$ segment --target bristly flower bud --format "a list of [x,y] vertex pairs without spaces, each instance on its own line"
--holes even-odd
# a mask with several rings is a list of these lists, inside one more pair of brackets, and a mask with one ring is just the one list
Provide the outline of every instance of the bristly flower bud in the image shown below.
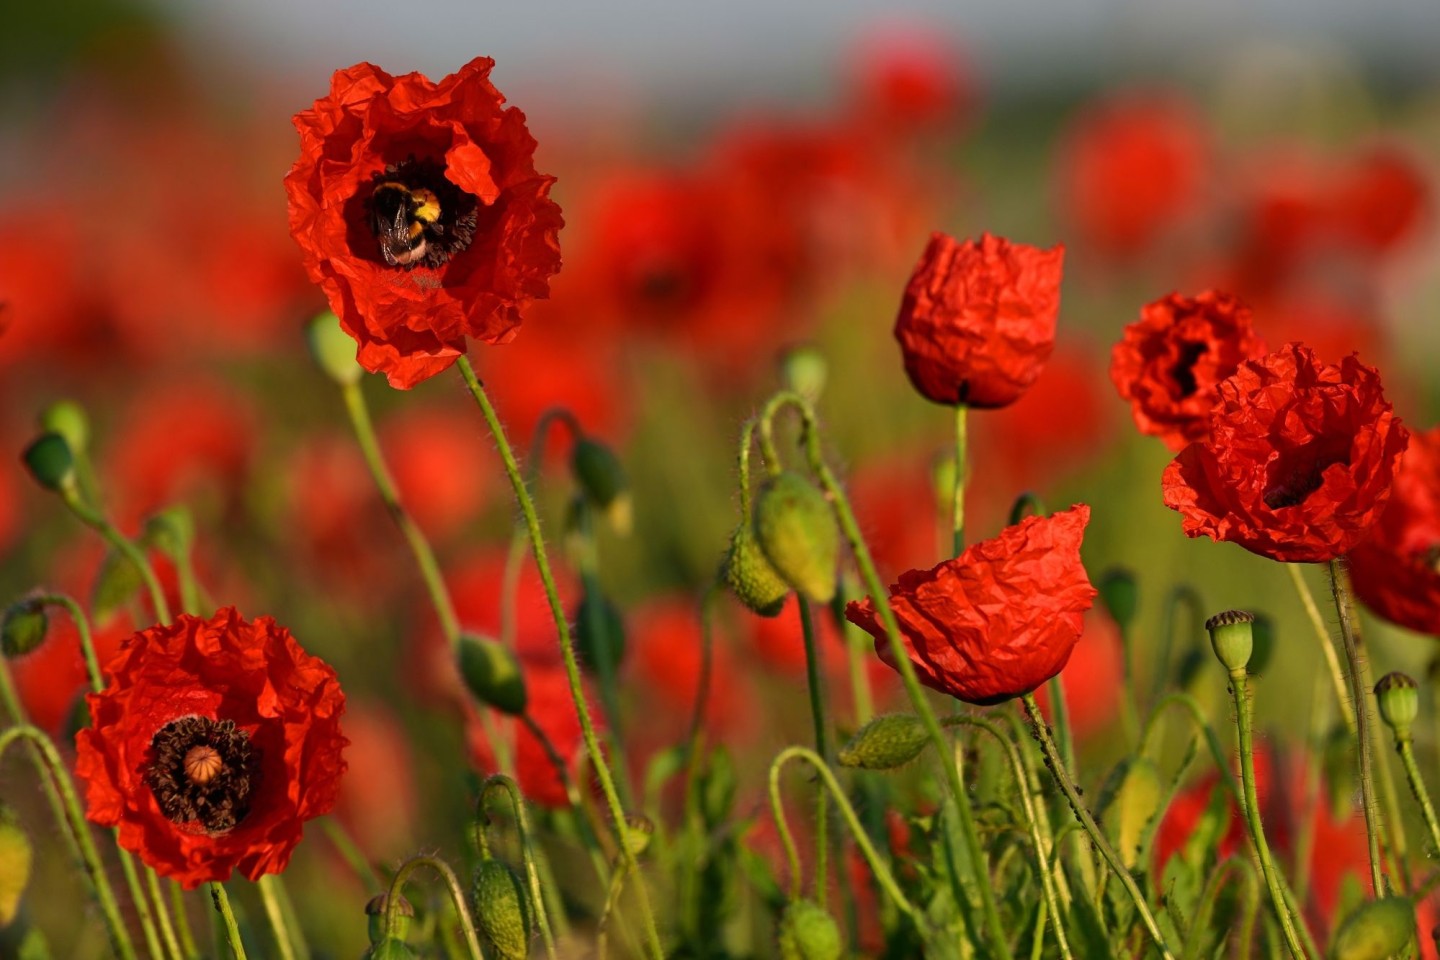
[[735,596],[750,610],[760,616],[773,617],[780,613],[791,588],[764,556],[748,523],[742,522],[732,534],[730,548],[723,565],[724,578]]
[[803,478],[793,472],[784,472],[767,480],[758,493],[754,509],[753,526],[757,544],[775,571],[794,589],[818,603],[828,603],[835,594],[837,561],[839,550],[839,530],[829,503],[821,492]]
[[1397,740],[1410,740],[1410,728],[1418,716],[1419,708],[1418,683],[1406,673],[1395,671],[1385,675],[1376,684],[1374,689],[1381,718],[1391,729]]
[[571,457],[571,469],[577,483],[590,503],[605,517],[614,531],[621,535],[629,534],[633,521],[633,505],[627,478],[620,461],[608,446],[583,435],[573,445]]
[[1245,670],[1253,652],[1252,615],[1243,611],[1231,610],[1217,614],[1206,621],[1205,627],[1209,633],[1213,650],[1222,664],[1232,673]]
[[838,960],[843,951],[843,940],[838,926],[828,912],[810,900],[800,899],[791,902],[783,913],[779,931],[779,947],[782,960]]
[[365,372],[356,360],[357,344],[341,327],[338,317],[332,312],[327,311],[318,315],[307,324],[306,335],[312,357],[321,370],[337,384],[348,385],[357,383]]
[[621,832],[624,842],[633,856],[640,857],[648,847],[655,831],[655,826],[652,820],[644,815],[636,814],[629,814],[625,819],[624,827]]
[[48,618],[42,604],[30,599],[23,599],[12,604],[5,610],[0,627],[0,649],[7,658],[15,658],[33,652],[44,640],[48,631]]
[[20,901],[30,878],[33,852],[29,839],[11,810],[0,805],[0,930],[9,925],[14,919],[18,911]]
[[505,863],[494,859],[486,859],[477,868],[472,890],[477,926],[494,948],[490,954],[502,960],[524,960],[528,955],[532,931],[532,923],[528,898],[519,878]]
[[512,715],[522,715],[525,711],[528,699],[524,678],[514,652],[495,641],[462,633],[458,649],[458,666],[468,689],[480,702]]
[[894,769],[915,760],[929,744],[928,732],[920,719],[913,714],[893,713],[876,716],[855,733],[839,751],[837,757],[839,763],[844,766],[876,770]]
[[44,488],[53,491],[61,491],[75,484],[75,467],[73,454],[68,441],[60,433],[47,432],[42,434],[27,447],[21,457],[33,478]]
[[48,433],[56,433],[64,438],[73,453],[84,453],[88,448],[90,436],[89,420],[85,411],[79,403],[69,400],[62,400],[53,403],[40,413],[39,422],[41,430]]
[[1121,629],[1122,633],[1128,633],[1135,617],[1138,605],[1138,590],[1135,578],[1132,572],[1124,568],[1116,567],[1110,569],[1103,574],[1097,586],[1100,598],[1111,617]]
[[828,364],[820,350],[812,345],[803,344],[790,347],[783,352],[780,358],[780,368],[781,380],[785,388],[798,394],[812,405],[819,401],[828,377]]
[[[368,930],[370,942],[374,945],[381,945],[387,938],[385,927],[385,917],[388,901],[388,893],[380,893],[366,902],[365,911],[369,920]],[[401,895],[397,895],[394,928],[389,932],[391,940],[404,946],[403,942],[408,933],[411,921],[415,914],[413,905]]]
[[1406,897],[1389,896],[1365,902],[1347,917],[1336,934],[1330,952],[1331,960],[1383,960],[1402,953],[1415,937],[1415,912],[1413,903]]

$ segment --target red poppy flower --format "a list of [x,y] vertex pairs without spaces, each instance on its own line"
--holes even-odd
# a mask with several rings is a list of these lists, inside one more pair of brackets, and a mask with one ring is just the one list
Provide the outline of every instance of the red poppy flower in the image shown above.
[[483,507],[491,473],[478,423],[469,410],[406,408],[380,425],[381,443],[403,504],[423,530],[436,537],[457,537]]
[[[1082,504],[1048,517],[1031,517],[1003,530],[996,538],[971,545],[962,554],[927,571],[909,570],[890,590],[889,603],[899,622],[902,642],[923,684],[967,702],[981,705],[998,703],[1031,692],[1064,668],[1083,630],[1083,613],[1091,607],[1095,593],[1080,559],[1080,547],[1091,510]],[[848,604],[845,616],[873,636],[879,658],[894,667],[890,645],[871,597]]]
[[518,108],[502,108],[504,98],[488,79],[493,60],[479,57],[436,84],[416,73],[396,78],[365,62],[333,75],[330,94],[293,118],[301,139],[301,156],[286,177],[291,232],[300,246],[308,274],[325,292],[344,329],[358,341],[357,360],[368,370],[385,373],[393,387],[406,388],[443,370],[465,351],[467,337],[493,344],[511,339],[527,303],[548,295],[548,278],[560,268],[557,234],[562,225],[559,207],[547,197],[553,178],[536,173],[533,162],[535,143]]
[[906,371],[918,392],[936,403],[995,409],[1013,402],[1034,382],[1053,349],[1064,247],[1045,250],[985,234],[977,241],[958,242],[938,231],[931,239],[907,285],[894,330],[903,352]]
[[1367,606],[1387,619],[1415,631],[1440,636],[1440,426],[1414,434],[1394,482],[1391,499],[1369,536],[1350,552],[1351,576],[1356,593]]
[[1377,144],[1350,158],[1335,176],[1332,188],[1327,194],[1336,233],[1357,250],[1378,255],[1388,253],[1415,235],[1430,215],[1432,203],[1430,186],[1421,168],[1398,146],[1387,144]]
[[1113,348],[1110,375],[1122,398],[1131,403],[1133,419],[1142,433],[1159,437],[1174,451],[1207,436],[1218,383],[1234,374],[1241,361],[1261,358],[1266,352],[1264,344],[1252,329],[1250,309],[1227,292],[1207,291],[1193,298],[1173,293],[1142,308],[1140,320],[1126,327],[1122,338]]
[[897,22],[870,27],[851,57],[853,95],[860,118],[878,128],[902,135],[942,130],[954,126],[972,110],[977,99],[976,83],[963,52],[933,24]]
[[1162,479],[1165,505],[1182,513],[1186,536],[1234,542],[1255,553],[1283,562],[1325,562],[1345,553],[1367,534],[1386,502],[1409,436],[1384,396],[1379,374],[1352,355],[1337,365],[1323,364],[1306,345],[1291,343],[1264,358],[1243,363],[1235,375],[1220,383],[1209,439],[1189,445],[1168,466]]
[[224,608],[208,620],[182,614],[172,625],[151,627],[132,636],[105,668],[110,680],[105,690],[87,697],[94,724],[78,733],[76,772],[86,783],[87,817],[96,824],[119,827],[118,842],[162,875],[171,876],[187,888],[226,880],[236,868],[249,879],[283,871],[301,837],[303,821],[331,810],[345,766],[339,720],[345,701],[333,668],[302,650],[288,631],[266,616],[249,623],[233,608]]

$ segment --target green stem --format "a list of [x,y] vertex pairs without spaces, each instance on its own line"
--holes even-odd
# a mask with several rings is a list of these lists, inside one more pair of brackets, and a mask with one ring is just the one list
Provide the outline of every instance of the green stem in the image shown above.
[[1344,677],[1344,673],[1334,646],[1312,592],[1305,581],[1299,564],[1290,563],[1285,566],[1316,636],[1326,662],[1335,696],[1345,723],[1352,736],[1357,732],[1357,722]]
[[74,487],[63,487],[60,492],[63,502],[82,523],[99,533],[107,542],[134,565],[147,588],[158,622],[168,624],[171,618],[168,602],[163,589],[144,553],[137,545],[119,531],[106,517],[83,502]]
[[1138,752],[1143,755],[1148,752],[1158,729],[1158,721],[1165,710],[1172,706],[1183,707],[1193,725],[1203,736],[1222,782],[1237,803],[1243,803],[1241,789],[1234,777],[1226,754],[1215,731],[1206,720],[1200,704],[1191,695],[1177,690],[1161,698],[1152,711],[1142,733]]
[[597,875],[603,882],[610,876],[610,869],[595,833],[592,829],[581,792],[571,776],[566,762],[544,730],[538,724],[530,712],[520,715],[520,719],[527,729],[540,745],[561,784],[576,820],[576,827],[591,859]]
[[[625,813],[606,759],[599,743],[584,692],[566,614],[561,603],[549,563],[534,504],[505,433],[486,391],[466,357],[461,356],[457,365],[494,438],[526,524],[536,562],[556,626],[572,698],[575,704],[586,748],[608,806],[616,842],[628,869],[636,868],[634,854],[624,836]],[[664,955],[645,883],[636,883],[637,897],[651,955],[658,960]]]
[[421,855],[410,858],[397,871],[392,879],[387,892],[384,915],[384,929],[387,936],[394,936],[398,914],[398,905],[402,897],[404,885],[412,873],[420,867],[427,866],[439,873],[445,882],[460,924],[472,960],[484,960],[475,926],[468,907],[464,891],[454,872],[446,862],[435,857]]
[[617,916],[619,901],[629,872],[626,861],[622,860],[611,875],[603,908],[598,925],[596,960],[607,960],[609,953],[609,931],[613,916]]
[[293,911],[286,909],[288,896],[278,875],[266,874],[261,876],[257,884],[264,909],[275,934],[276,942],[281,960],[309,960],[309,951],[301,931],[288,922]]
[[1168,597],[1161,629],[1161,648],[1156,661],[1156,669],[1148,702],[1154,703],[1159,699],[1168,682],[1167,670],[1175,645],[1175,629],[1176,611],[1182,605],[1190,606],[1191,620],[1189,635],[1193,643],[1199,635],[1205,617],[1201,599],[1193,587],[1183,583],[1175,586]]
[[1440,852],[1440,821],[1437,821],[1436,813],[1415,756],[1412,739],[1407,733],[1403,738],[1397,733],[1396,738],[1396,748],[1402,762],[1411,790],[1420,806],[1434,849]]
[[146,884],[149,896],[154,906],[154,912],[167,955],[177,960],[185,960],[185,956],[182,952],[170,917],[165,897],[158,878],[153,870],[147,869],[145,873]]
[[952,525],[953,537],[952,544],[953,556],[958,556],[964,549],[965,536],[964,532],[965,520],[964,494],[967,477],[967,405],[962,403],[955,406],[955,466],[952,496]]
[[477,818],[484,827],[490,818],[485,810],[485,801],[489,791],[497,787],[502,788],[509,796],[514,813],[521,854],[534,911],[548,958],[555,960],[556,954],[555,938],[545,905],[544,894],[534,855],[528,818],[522,798],[516,782],[508,776],[497,774],[488,778],[482,785],[477,802]]
[[222,920],[227,943],[234,960],[245,960],[246,954],[236,920],[223,884],[211,881],[208,885],[215,910]]
[[171,880],[169,884],[170,905],[175,917],[176,926],[179,935],[184,956],[188,958],[196,958],[200,956],[191,929],[183,896],[183,889],[178,882]]
[[353,872],[369,888],[379,888],[382,884],[381,878],[358,845],[341,824],[332,815],[323,817],[319,821],[320,827]]
[[868,722],[874,715],[873,694],[869,675],[866,668],[869,652],[873,648],[869,635],[850,624],[844,617],[844,610],[848,601],[846,585],[843,578],[832,604],[831,612],[845,645],[849,677],[854,708],[854,722],[857,728]]
[[[807,681],[817,752],[828,761],[833,757],[824,706],[825,697],[820,650],[816,641],[812,615],[809,602],[804,596],[797,594],[796,599],[800,617],[806,660]],[[826,907],[828,870],[827,855],[829,842],[828,819],[828,803],[826,793],[821,789],[818,796],[816,817],[817,849],[816,854],[815,901],[822,908]]]
[[1061,757],[1067,768],[1073,767],[1075,762],[1073,736],[1069,718],[1068,705],[1064,682],[1061,673],[1056,673],[1047,683],[1047,691],[1053,718],[1053,724]]
[[1197,910],[1190,928],[1192,932],[1180,960],[1200,960],[1205,939],[1200,933],[1208,927],[1211,915],[1220,891],[1233,874],[1239,871],[1239,876],[1244,884],[1244,895],[1247,905],[1257,901],[1259,893],[1252,868],[1246,861],[1238,857],[1230,857],[1219,864],[1211,875],[1201,893]]

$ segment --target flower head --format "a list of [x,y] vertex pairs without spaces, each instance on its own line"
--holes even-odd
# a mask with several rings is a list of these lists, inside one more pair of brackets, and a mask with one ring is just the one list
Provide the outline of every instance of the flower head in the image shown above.
[[1036,380],[1054,345],[1064,247],[1045,250],[985,234],[979,240],[960,243],[942,233],[934,233],[911,277],[903,298],[894,331],[902,349],[906,371],[918,392],[936,403],[992,408],[1011,404]]
[[1210,415],[1216,401],[1217,383],[1233,375],[1242,361],[1260,358],[1267,350],[1253,330],[1249,308],[1227,293],[1207,291],[1193,298],[1173,293],[1142,308],[1140,320],[1126,327],[1122,338],[1113,348],[1110,375],[1122,398],[1131,403],[1134,421],[1141,432],[1161,438],[1173,451],[1208,436]]
[[1384,396],[1378,372],[1349,355],[1339,365],[1323,364],[1306,345],[1291,343],[1264,358],[1243,363],[1232,377],[1220,383],[1208,439],[1188,445],[1167,468],[1162,479],[1165,504],[1183,515],[1185,534],[1235,542],[1255,553],[1284,562],[1325,562],[1344,554],[1364,538],[1385,504],[1409,436]]
[[494,344],[511,339],[527,303],[548,295],[548,279],[561,265],[557,237],[562,222],[559,207],[547,197],[553,178],[536,173],[533,162],[535,143],[518,108],[503,108],[504,98],[488,79],[494,61],[479,57],[436,84],[416,73],[395,77],[366,62],[334,74],[330,94],[293,118],[301,139],[301,156],[286,177],[291,233],[300,245],[306,270],[325,292],[344,329],[358,342],[357,360],[368,370],[385,373],[393,387],[407,388],[445,369],[465,351],[467,337]]
[[1357,596],[1371,609],[1392,622],[1422,633],[1440,635],[1440,426],[1414,434],[1395,480],[1390,501],[1371,532],[1350,554],[1350,573]]
[[[1083,615],[1097,595],[1080,560],[1080,546],[1091,511],[1083,503],[1049,517],[1031,517],[928,571],[909,570],[891,587],[889,602],[902,632],[900,639],[923,684],[972,704],[993,704],[1031,692],[1064,668],[1083,629]],[[847,605],[846,618],[871,634],[880,658],[895,667],[891,646],[871,597]]]
[[119,827],[118,843],[163,875],[171,876],[187,888],[226,880],[236,868],[250,880],[283,870],[300,839],[303,821],[330,811],[346,764],[340,755],[347,742],[338,728],[345,701],[333,668],[301,650],[291,634],[266,616],[249,623],[232,607],[205,619],[182,614],[172,625],[156,626],[132,635],[108,665],[109,685],[87,698],[94,724],[78,733],[76,772],[86,783],[87,816],[93,823]]

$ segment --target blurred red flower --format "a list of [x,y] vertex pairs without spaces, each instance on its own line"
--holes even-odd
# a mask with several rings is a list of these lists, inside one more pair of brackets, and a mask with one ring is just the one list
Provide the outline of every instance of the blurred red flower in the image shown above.
[[894,578],[904,571],[945,554],[952,536],[947,528],[941,535],[940,497],[934,486],[933,465],[922,460],[897,454],[872,458],[859,465],[847,482],[856,517],[878,572],[882,578]]
[[[928,571],[908,570],[890,590],[889,602],[903,632],[900,640],[924,684],[966,702],[981,705],[998,703],[1031,692],[1064,668],[1083,630],[1083,613],[1091,607],[1095,593],[1080,559],[1080,547],[1091,510],[1083,503],[1048,517],[1033,516]],[[872,598],[848,603],[846,617],[873,636],[878,656],[893,668],[895,660]]]
[[490,461],[482,422],[471,410],[407,407],[384,421],[380,427],[380,442],[403,504],[422,529],[433,537],[452,538],[465,533],[464,528],[482,509],[492,473],[500,464]]
[[1440,426],[1413,434],[1393,486],[1390,501],[1368,536],[1349,553],[1351,576],[1357,596],[1372,610],[1391,621],[1412,630],[1440,636]]
[[1258,359],[1267,352],[1263,342],[1252,328],[1250,308],[1228,293],[1207,290],[1194,298],[1172,293],[1142,308],[1140,320],[1129,325],[1113,349],[1110,376],[1122,398],[1130,402],[1136,427],[1144,434],[1160,437],[1173,452],[1190,443],[1207,438],[1218,383],[1234,374],[1242,361]]
[[1367,534],[1383,509],[1409,436],[1384,396],[1379,374],[1351,354],[1337,366],[1323,363],[1303,344],[1291,343],[1264,358],[1243,363],[1235,375],[1220,383],[1209,438],[1186,447],[1165,470],[1162,482],[1165,505],[1181,513],[1186,536],[1234,542],[1259,555],[1283,562],[1325,562],[1345,553]]
[[900,134],[923,133],[957,129],[974,107],[977,97],[974,78],[959,45],[944,39],[933,24],[896,25],[868,29],[850,59],[855,108],[861,120],[882,130]]
[[380,861],[403,853],[414,844],[414,829],[420,804],[411,747],[401,724],[388,708],[378,703],[358,704],[352,701],[346,706],[345,729],[349,744],[346,750],[347,774],[341,781],[335,812],[371,860]]
[[[1068,717],[1074,737],[1081,741],[1103,731],[1116,716],[1120,702],[1117,693],[1123,686],[1123,651],[1118,627],[1110,617],[1093,608],[1085,616],[1082,636],[1064,669],[1063,679]],[[1047,719],[1051,716],[1048,685],[1035,690],[1037,701]]]
[[1395,249],[1415,235],[1431,214],[1433,203],[1432,192],[1428,179],[1412,158],[1395,144],[1374,144],[1351,157],[1336,172],[1327,194],[1334,232],[1354,248],[1364,253],[1383,255]]
[[76,773],[86,784],[87,817],[96,824],[119,827],[118,842],[152,868],[191,889],[205,882],[224,882],[236,868],[250,880],[283,871],[301,837],[303,821],[331,810],[345,766],[339,720],[346,702],[333,668],[302,650],[288,631],[266,616],[247,623],[234,608],[224,608],[208,619],[182,615],[172,625],[151,627],[132,636],[105,668],[110,680],[104,691],[87,696],[94,724],[77,735]]
[[936,403],[991,408],[1012,404],[1034,382],[1053,349],[1059,302],[1063,247],[1044,250],[985,234],[977,241],[958,242],[938,231],[931,239],[907,285],[894,329],[903,353],[905,369],[917,391]]
[[535,143],[518,108],[502,108],[504,98],[488,79],[494,61],[481,56],[435,84],[415,72],[396,78],[366,62],[333,74],[330,94],[293,118],[301,139],[301,156],[286,178],[291,228],[312,281],[321,286],[345,330],[358,341],[357,360],[368,370],[385,373],[393,387],[408,388],[448,367],[466,350],[467,337],[493,344],[511,339],[527,303],[548,295],[548,278],[559,269],[560,208],[547,197],[554,178],[537,174],[533,162]]
[[[688,728],[701,688],[703,654],[698,604],[683,598],[657,600],[639,608],[629,622],[627,654],[623,677],[626,689],[639,693],[647,707],[638,712],[646,718],[647,732],[660,733],[669,742],[677,742]],[[741,670],[721,630],[712,630],[711,668],[703,721],[710,735],[718,740],[733,741],[754,730],[756,715],[748,706],[754,702],[749,679]]]

